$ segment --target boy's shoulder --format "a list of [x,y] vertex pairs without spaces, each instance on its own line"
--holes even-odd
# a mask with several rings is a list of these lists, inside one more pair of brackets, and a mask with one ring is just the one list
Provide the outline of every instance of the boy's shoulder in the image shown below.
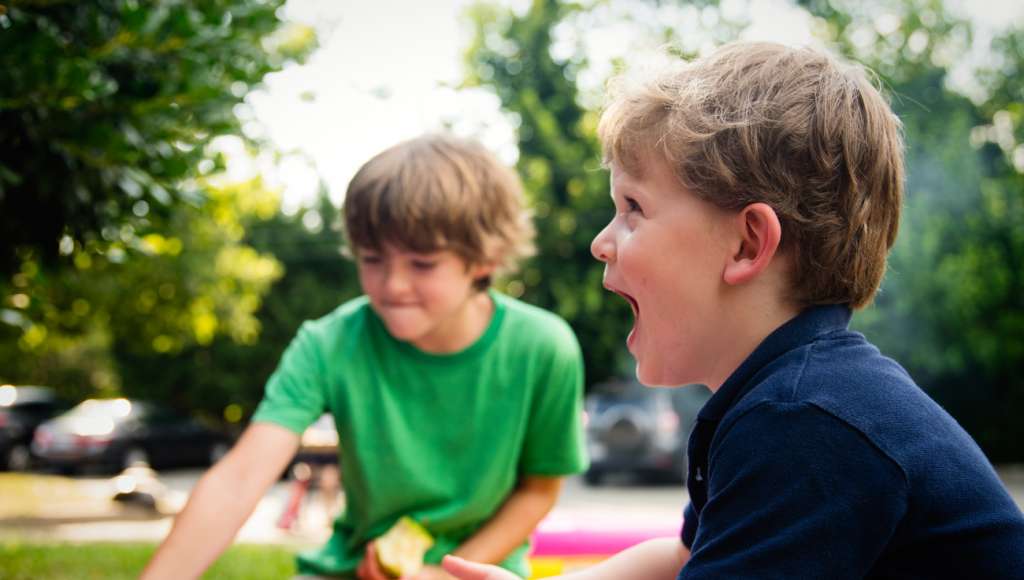
[[747,394],[735,407],[735,411],[740,412],[764,402],[803,404],[815,406],[848,422],[859,423],[880,408],[907,410],[935,404],[896,361],[884,355],[860,333],[843,329],[821,335],[781,355],[764,368]]
[[357,333],[364,327],[371,310],[368,297],[362,295],[345,302],[321,317],[303,322],[298,333],[319,341],[335,340],[341,337]]
[[901,365],[884,355],[860,333],[844,329],[822,335],[781,355],[759,373],[749,391],[727,414],[725,422],[740,420],[746,413],[769,412],[773,409],[801,407],[809,413],[829,415],[836,425],[855,430],[868,442],[906,471],[934,460],[919,452],[929,448],[933,453],[977,456],[976,447],[970,437],[948,413],[919,387]]
[[548,341],[564,344],[578,348],[578,343],[575,334],[569,324],[561,317],[553,312],[498,292],[492,292],[491,294],[497,305],[504,310],[503,326],[509,335],[517,337],[525,341],[541,342]]

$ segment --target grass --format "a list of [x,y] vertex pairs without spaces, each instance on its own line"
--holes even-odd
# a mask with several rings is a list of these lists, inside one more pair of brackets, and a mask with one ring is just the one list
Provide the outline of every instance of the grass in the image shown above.
[[[155,549],[154,544],[103,543],[72,544],[66,543],[31,543],[4,539],[0,544],[0,578],[7,580],[95,580],[136,579]],[[207,579],[272,579],[277,580],[290,578],[295,574],[294,550],[282,547],[257,545],[236,545],[227,550],[202,578]]]

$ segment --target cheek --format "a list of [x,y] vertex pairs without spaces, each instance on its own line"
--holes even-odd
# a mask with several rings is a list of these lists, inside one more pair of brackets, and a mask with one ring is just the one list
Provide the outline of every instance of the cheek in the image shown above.
[[414,289],[419,299],[429,306],[439,304],[451,299],[451,296],[457,292],[450,284],[446,284],[443,276],[438,276],[436,272],[417,276],[414,283]]
[[361,268],[357,270],[358,279],[364,293],[368,294],[372,294],[379,288],[381,281],[381,275],[373,270],[369,270]]

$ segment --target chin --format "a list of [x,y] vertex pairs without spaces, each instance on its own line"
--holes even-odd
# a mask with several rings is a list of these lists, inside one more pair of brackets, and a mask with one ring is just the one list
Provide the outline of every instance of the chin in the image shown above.
[[692,373],[679,372],[679,368],[650,368],[650,365],[645,366],[638,361],[635,374],[638,381],[642,384],[648,387],[672,387],[695,382],[689,375]]
[[660,386],[664,384],[660,379],[657,373],[645,368],[645,367],[638,362],[636,367],[635,374],[638,381],[645,386],[652,387]]
[[406,342],[411,342],[421,337],[424,333],[422,329],[408,326],[393,326],[387,325],[387,330],[392,337],[398,340]]

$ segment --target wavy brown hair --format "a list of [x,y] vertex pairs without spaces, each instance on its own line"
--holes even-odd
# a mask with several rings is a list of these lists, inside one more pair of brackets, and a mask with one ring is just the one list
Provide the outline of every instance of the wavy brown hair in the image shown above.
[[[521,182],[517,174],[498,160],[478,142],[442,134],[428,134],[396,145],[376,155],[361,167],[349,184],[343,206],[344,228],[348,255],[357,255],[360,249],[380,251],[385,242],[409,251],[426,253],[443,250],[452,250],[469,265],[494,263],[498,274],[513,270],[520,259],[533,254],[534,227],[524,204]],[[490,284],[489,278],[477,284],[482,290]]]
[[641,81],[622,75],[610,83],[610,100],[598,126],[606,163],[614,163],[638,177],[652,159],[668,163],[684,188],[723,209],[739,210],[751,203],[764,202],[773,208],[782,223],[782,252],[792,256],[791,282],[792,298],[801,305],[844,303],[858,309],[870,303],[881,282],[899,224],[904,179],[902,125],[864,67],[843,63],[822,51],[764,43],[732,43],[697,61],[668,64]]

